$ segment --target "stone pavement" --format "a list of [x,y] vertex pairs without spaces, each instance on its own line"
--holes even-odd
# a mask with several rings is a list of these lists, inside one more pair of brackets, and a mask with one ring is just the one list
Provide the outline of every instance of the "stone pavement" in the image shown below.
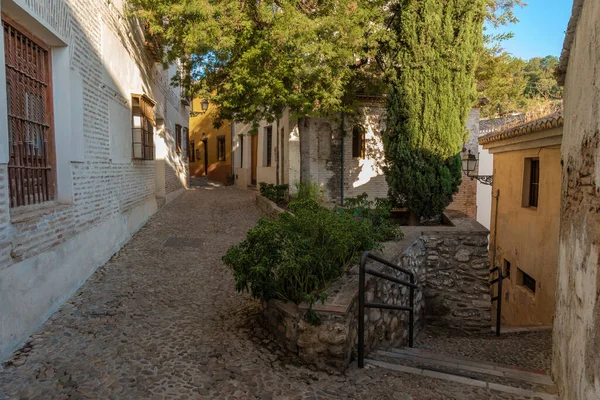
[[302,367],[292,356],[284,354],[257,322],[260,304],[245,294],[236,294],[231,273],[221,262],[221,257],[229,246],[241,240],[247,231],[261,216],[254,204],[255,192],[235,188],[204,185],[188,191],[158,212],[121,251],[95,273],[29,340],[26,345],[5,362],[0,375],[0,399],[256,399],[508,399],[517,398],[472,387],[373,368],[358,370],[354,365],[344,375],[332,375]]

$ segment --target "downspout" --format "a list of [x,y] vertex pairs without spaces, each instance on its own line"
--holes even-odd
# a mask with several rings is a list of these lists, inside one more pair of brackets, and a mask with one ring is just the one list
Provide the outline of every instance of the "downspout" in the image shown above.
[[280,170],[280,147],[279,126],[279,117],[276,122],[276,129],[275,134],[277,139],[276,140],[276,185],[280,185],[279,169]]
[[234,147],[235,127],[235,123],[232,121],[230,121],[230,132],[231,136],[230,141],[231,148],[230,152],[231,156],[230,155],[231,165],[231,171],[232,181],[235,185],[235,170],[234,163],[235,165],[234,158]]
[[344,143],[345,139],[344,130],[344,122],[345,114],[342,110],[341,117],[341,127],[340,131],[341,137],[341,161],[340,166],[341,164],[340,183],[340,205],[344,205],[344,161],[345,157],[344,150]]
[[493,243],[492,254],[492,263],[491,268],[495,268],[496,257],[497,227],[498,211],[498,207],[500,191],[496,189],[496,196],[492,195],[492,198],[496,199],[495,204],[496,204],[495,208],[494,223]]

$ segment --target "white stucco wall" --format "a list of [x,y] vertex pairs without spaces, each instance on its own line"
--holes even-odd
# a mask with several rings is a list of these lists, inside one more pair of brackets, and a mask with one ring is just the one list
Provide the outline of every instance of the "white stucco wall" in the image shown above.
[[553,341],[553,375],[563,400],[591,400],[600,398],[600,263],[600,111],[598,107],[600,103],[600,68],[600,1],[585,0],[571,49],[564,90],[564,132],[561,151],[563,168],[560,233],[559,238],[559,259]]
[[[165,71],[149,57],[138,23],[125,14],[122,0],[107,1],[85,0],[1,0],[1,11],[36,36],[51,48],[53,113],[57,184],[55,201],[26,209],[10,207],[8,181],[8,147],[5,67],[0,68],[0,358],[5,358],[102,264],[165,202],[175,197],[186,184],[187,162],[185,151],[179,155],[174,149],[175,123],[187,128],[189,112],[181,103],[179,89],[170,86],[171,77],[177,70],[175,65]],[[132,160],[131,95],[144,93],[156,101],[155,116],[164,118],[166,130],[156,132],[157,160]],[[0,40],[0,62],[4,63],[4,40]],[[183,139],[183,149],[188,148]]]
[[[489,230],[491,223],[492,195],[492,185],[485,185],[480,182],[477,182],[477,221]],[[493,155],[491,154],[480,145],[478,147],[479,160],[478,165],[478,175],[493,175]]]

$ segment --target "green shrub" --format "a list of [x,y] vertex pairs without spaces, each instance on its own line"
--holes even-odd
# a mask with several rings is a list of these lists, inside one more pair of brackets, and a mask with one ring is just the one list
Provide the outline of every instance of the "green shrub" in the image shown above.
[[294,197],[298,200],[309,199],[313,200],[318,201],[322,200],[322,196],[321,189],[318,184],[310,182],[300,181],[295,183],[296,193]]
[[379,198],[369,202],[367,192],[356,197],[345,199],[345,203],[343,207],[336,207],[336,211],[341,214],[349,214],[358,219],[368,221],[372,224],[372,228],[376,236],[376,240],[380,241],[384,241],[401,238],[403,234],[399,226],[391,223],[390,220],[392,208],[392,204],[389,199]]
[[259,188],[260,194],[270,200],[276,203],[280,203],[286,200],[288,195],[288,191],[289,185],[285,184],[280,185],[270,184],[263,182],[259,182]]
[[315,200],[304,199],[290,203],[290,208],[294,214],[284,213],[274,220],[262,219],[248,233],[246,240],[230,248],[223,258],[224,263],[232,269],[238,291],[249,291],[253,297],[265,300],[276,298],[297,303],[307,300],[312,304],[318,299],[323,300],[326,295],[318,293],[327,283],[341,275],[347,266],[358,261],[361,254],[365,251],[380,247],[376,239],[377,235],[370,220],[357,218],[350,213],[339,213],[320,206]]

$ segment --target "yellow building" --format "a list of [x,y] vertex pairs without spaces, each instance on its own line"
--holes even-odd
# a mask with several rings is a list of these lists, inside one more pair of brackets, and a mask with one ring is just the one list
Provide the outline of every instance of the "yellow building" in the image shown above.
[[226,183],[227,177],[232,175],[231,150],[231,124],[227,121],[218,129],[214,128],[213,124],[217,110],[216,106],[196,97],[192,103],[189,126],[190,132],[189,142],[190,150],[189,165],[191,177],[198,177],[207,176],[208,180]]
[[[479,143],[493,155],[493,195],[490,236],[490,256],[492,265],[501,267],[508,278],[503,281],[502,306],[502,318],[505,324],[522,326],[535,325],[548,325],[552,323],[555,307],[556,275],[558,260],[558,241],[560,217],[561,181],[561,149],[563,117],[558,113],[544,118],[483,136],[479,139]],[[494,284],[494,297],[497,290]]]

